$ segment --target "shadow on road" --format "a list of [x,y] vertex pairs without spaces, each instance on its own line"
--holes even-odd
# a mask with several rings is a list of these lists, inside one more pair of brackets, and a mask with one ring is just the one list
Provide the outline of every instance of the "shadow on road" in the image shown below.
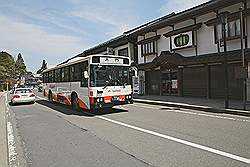
[[61,113],[68,115],[76,115],[81,116],[92,117],[98,115],[103,115],[119,113],[124,112],[128,112],[128,110],[114,108],[110,109],[105,109],[101,111],[93,111],[93,112],[86,110],[76,111],[74,110],[69,106],[62,104],[54,102],[52,103],[45,100],[36,100],[37,103],[50,108]]

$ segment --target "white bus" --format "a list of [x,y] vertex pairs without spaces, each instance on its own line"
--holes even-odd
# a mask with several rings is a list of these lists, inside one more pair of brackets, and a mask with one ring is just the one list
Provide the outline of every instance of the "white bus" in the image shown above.
[[129,70],[131,62],[129,58],[120,56],[108,55],[92,55],[85,57],[77,57],[65,63],[56,66],[47,70],[43,71],[43,93],[51,102],[56,101],[68,105],[70,105],[77,110],[82,109],[91,110],[96,110],[104,108],[110,108],[117,105],[121,105],[126,104],[133,103],[132,94],[132,89],[130,84],[129,86]]

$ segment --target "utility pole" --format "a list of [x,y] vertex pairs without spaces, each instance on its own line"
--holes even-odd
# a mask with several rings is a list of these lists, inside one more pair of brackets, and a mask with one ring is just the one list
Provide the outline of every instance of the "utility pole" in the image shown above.
[[239,8],[240,14],[240,26],[241,42],[241,48],[242,60],[242,64],[243,80],[243,93],[242,91],[243,95],[243,109],[246,110],[246,72],[245,57],[245,52],[243,43],[244,37],[244,30],[243,26],[244,28],[243,12],[243,8],[241,8],[243,7]]
[[225,12],[221,13],[219,17],[220,17],[220,19],[222,26],[222,36],[224,52],[224,60],[222,61],[224,61],[223,65],[224,63],[224,67],[225,83],[225,92],[224,96],[225,102],[225,109],[229,108],[229,104],[228,89],[228,71],[227,54],[227,48],[226,35],[227,31],[226,33],[227,18],[228,12]]

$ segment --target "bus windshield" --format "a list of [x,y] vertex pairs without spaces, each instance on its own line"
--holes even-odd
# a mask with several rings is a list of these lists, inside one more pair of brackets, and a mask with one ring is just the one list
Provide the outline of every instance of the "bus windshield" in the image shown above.
[[128,85],[129,77],[129,67],[127,66],[123,66],[105,65],[91,65],[90,68],[90,86],[93,87],[103,87],[105,88],[107,86],[125,86],[127,83]]

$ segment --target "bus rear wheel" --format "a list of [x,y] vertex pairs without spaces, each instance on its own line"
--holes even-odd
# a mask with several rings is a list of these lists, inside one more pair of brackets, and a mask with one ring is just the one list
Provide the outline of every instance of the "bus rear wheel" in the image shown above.
[[71,103],[73,109],[77,111],[80,111],[79,100],[77,95],[76,94],[72,94]]

